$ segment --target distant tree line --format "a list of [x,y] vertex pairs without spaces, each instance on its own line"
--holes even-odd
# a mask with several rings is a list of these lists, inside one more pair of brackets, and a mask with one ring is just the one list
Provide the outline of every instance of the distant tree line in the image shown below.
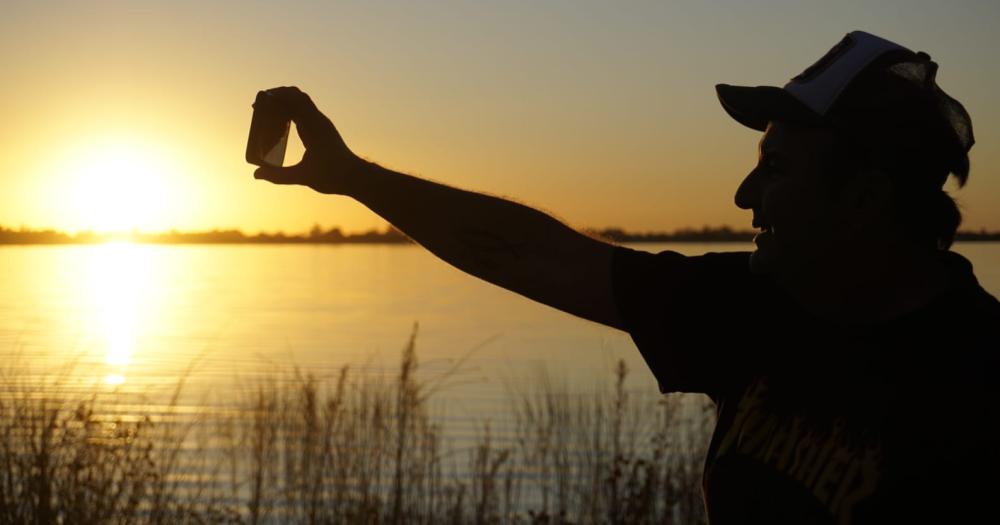
[[715,228],[706,226],[701,229],[685,228],[676,230],[672,232],[628,232],[620,228],[608,228],[601,230],[588,230],[587,233],[606,240],[621,243],[666,242],[751,242],[756,232],[748,230],[734,230],[727,226]]
[[[413,243],[406,235],[391,226],[384,230],[373,229],[361,232],[345,233],[338,227],[325,229],[315,224],[310,231],[300,234],[287,234],[283,232],[247,234],[234,229],[193,232],[170,231],[157,233],[130,232],[120,233],[98,233],[85,231],[72,234],[51,229],[36,230],[25,228],[13,229],[0,226],[0,244],[95,244],[118,240],[127,240],[132,242],[158,244],[324,244],[379,243],[390,244]],[[669,232],[628,232],[621,228],[587,229],[586,234],[616,243],[687,242],[719,243],[724,242],[751,242],[756,232],[749,230],[735,230],[727,226],[715,228],[706,226],[700,229],[685,228]],[[961,231],[956,236],[956,241],[1000,241],[1000,232],[978,231]]]
[[283,232],[248,234],[236,229],[184,232],[174,230],[156,233],[148,233],[135,231],[118,233],[98,233],[86,231],[72,234],[55,230],[10,229],[0,226],[0,244],[94,244],[119,240],[127,240],[131,242],[158,244],[336,244],[359,243],[407,243],[412,241],[400,231],[392,227],[381,231],[374,229],[362,232],[345,233],[338,226],[325,230],[316,224],[307,234],[287,234]]

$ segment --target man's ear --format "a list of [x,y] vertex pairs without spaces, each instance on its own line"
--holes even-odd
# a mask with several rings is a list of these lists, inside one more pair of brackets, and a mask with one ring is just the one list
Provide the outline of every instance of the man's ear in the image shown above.
[[842,193],[844,204],[850,214],[852,224],[859,227],[870,226],[872,221],[883,220],[890,214],[893,198],[893,189],[892,182],[888,174],[882,170],[874,168],[865,168],[858,172],[845,187]]
[[858,179],[861,183],[857,197],[857,206],[878,209],[885,209],[891,205],[893,191],[891,179],[887,173],[879,169],[873,168],[869,168],[861,171],[858,175]]

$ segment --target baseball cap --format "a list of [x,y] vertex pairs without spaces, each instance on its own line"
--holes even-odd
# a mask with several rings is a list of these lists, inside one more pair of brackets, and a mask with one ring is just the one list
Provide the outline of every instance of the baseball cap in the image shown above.
[[967,178],[969,169],[968,152],[974,143],[971,119],[962,105],[942,90],[936,83],[937,65],[925,52],[914,52],[896,43],[863,31],[854,31],[849,33],[815,63],[781,87],[716,85],[716,90],[722,106],[729,115],[742,124],[763,132],[772,120],[831,126],[870,150],[875,158],[881,161],[914,166],[937,163],[945,175],[937,183],[943,184],[949,172],[955,175],[961,185]]

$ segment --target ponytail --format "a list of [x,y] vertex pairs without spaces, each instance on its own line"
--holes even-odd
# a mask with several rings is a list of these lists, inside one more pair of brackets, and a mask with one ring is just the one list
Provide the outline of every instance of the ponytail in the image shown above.
[[936,246],[938,250],[948,250],[954,241],[956,233],[962,221],[962,215],[956,202],[945,190],[938,190],[931,204],[930,214],[933,219],[932,230],[936,240]]
[[919,246],[924,246],[928,249],[944,251],[951,247],[962,220],[961,212],[955,200],[943,189],[920,187],[902,182],[896,184],[895,197],[896,219],[904,232]]

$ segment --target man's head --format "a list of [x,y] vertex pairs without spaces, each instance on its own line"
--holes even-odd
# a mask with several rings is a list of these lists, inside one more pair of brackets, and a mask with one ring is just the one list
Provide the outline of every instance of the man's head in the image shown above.
[[973,142],[970,119],[960,104],[935,85],[936,64],[925,53],[915,53],[872,35],[853,31],[817,62],[782,88],[716,86],[725,111],[745,125],[763,131],[759,162],[737,189],[736,205],[753,211],[753,225],[764,230],[755,240],[758,247],[751,260],[754,272],[797,272],[847,254],[856,259],[890,245],[908,251],[948,249],[961,217],[952,199],[941,189],[950,173],[963,185],[968,175],[968,150]]

